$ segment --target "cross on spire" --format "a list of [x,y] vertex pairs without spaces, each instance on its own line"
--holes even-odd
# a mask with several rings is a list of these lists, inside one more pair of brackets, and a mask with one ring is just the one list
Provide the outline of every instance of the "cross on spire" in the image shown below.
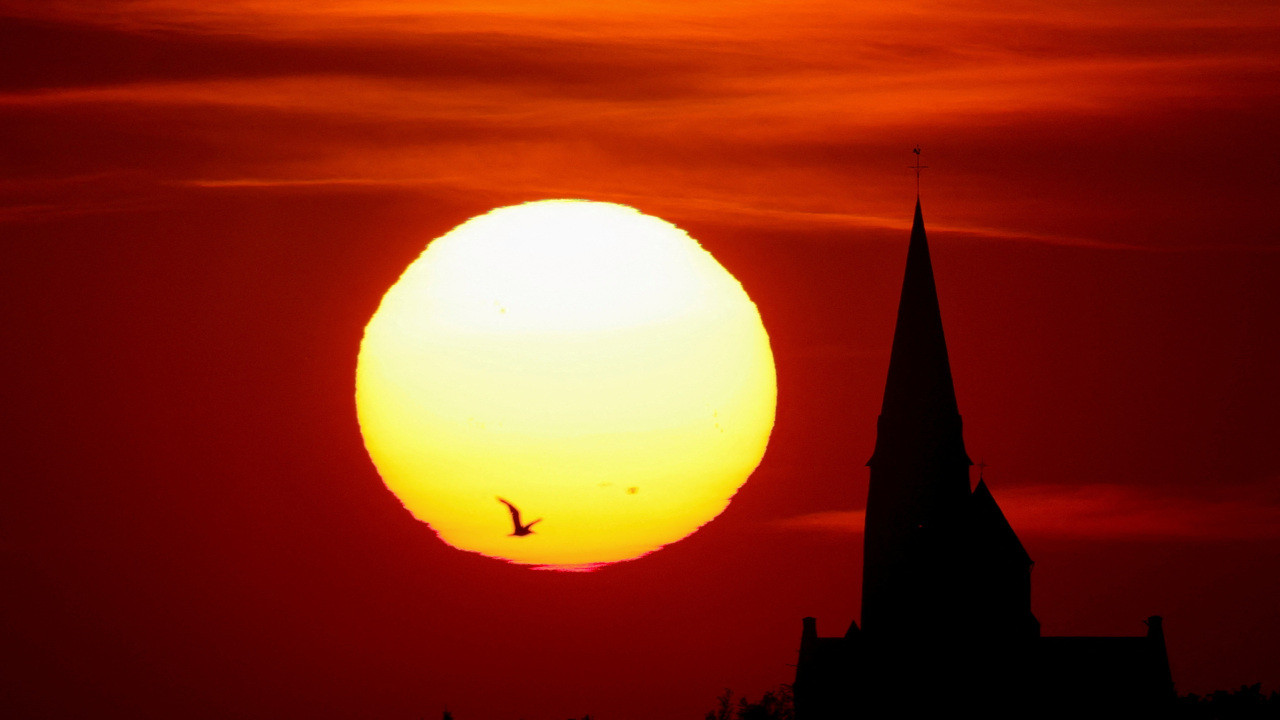
[[915,170],[917,178],[917,196],[919,199],[920,191],[920,180],[921,170],[928,167],[920,164],[922,148],[918,145],[913,148],[912,152],[916,155],[915,165],[909,167]]

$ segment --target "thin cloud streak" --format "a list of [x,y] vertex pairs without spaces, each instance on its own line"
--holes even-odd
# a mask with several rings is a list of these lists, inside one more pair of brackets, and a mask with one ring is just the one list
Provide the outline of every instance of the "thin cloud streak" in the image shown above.
[[[673,199],[659,194],[649,195],[634,193],[596,191],[592,196],[598,199],[653,208],[662,207],[674,215],[726,222],[809,231],[824,229],[863,229],[904,230],[911,226],[900,217],[865,215],[764,207],[726,198],[696,197]],[[486,188],[467,177],[420,176],[416,177],[343,177],[298,179],[278,178],[194,179],[176,184],[209,189],[343,187],[380,187],[482,191]],[[929,227],[933,234],[953,234],[980,240],[1008,240],[1071,247],[1144,251],[1174,251],[1169,249],[1062,236],[1042,235],[998,229],[936,224]],[[571,187],[532,183],[525,187],[507,189],[523,192],[531,196],[562,197],[579,197]],[[1230,248],[1247,252],[1261,249],[1243,246]]]
[[[145,82],[0,93],[0,107],[33,108],[127,104],[141,106],[198,105],[277,109],[297,113],[338,115],[369,120],[405,120],[465,114],[474,119],[536,120],[539,115],[573,119],[575,125],[590,120],[645,121],[656,131],[704,123],[731,137],[767,137],[776,143],[906,122],[941,121],[951,124],[1014,116],[1059,113],[1122,113],[1136,103],[1183,102],[1222,92],[1222,75],[1232,68],[1247,72],[1264,72],[1272,66],[1256,59],[1247,64],[1211,58],[1176,61],[1089,60],[997,66],[937,67],[913,72],[886,68],[875,74],[826,69],[777,72],[707,73],[702,82],[686,82],[686,91],[672,98],[618,91],[611,97],[587,97],[555,82],[553,62],[544,78],[526,79],[517,74],[500,81],[490,78],[469,79],[458,70],[452,78],[424,76],[432,82],[354,74],[319,74]],[[562,62],[571,65],[580,53],[574,49]],[[606,60],[600,74],[612,74]],[[540,111],[522,110],[535,102]]]
[[[47,0],[3,8],[6,14],[49,21],[95,24],[136,32],[161,30],[288,37],[304,34],[334,37],[370,34],[412,34],[428,28],[452,24],[527,25],[542,22],[560,27],[564,33],[593,27],[598,33],[628,28],[653,34],[682,35],[715,33],[725,26],[757,27],[756,33],[822,28],[843,34],[850,28],[885,29],[909,16],[922,37],[942,26],[1088,29],[1095,31],[1138,26],[1161,30],[1180,29],[1208,30],[1249,26],[1264,30],[1277,27],[1280,21],[1267,5],[1245,2],[1206,4],[1189,0],[1154,5],[1144,2],[1109,3],[1102,13],[1096,8],[975,0],[961,3],[920,0],[895,3],[866,3],[855,6],[829,0],[688,3],[677,0],[648,0],[612,3],[606,11],[590,0],[566,0],[549,5],[514,1],[439,0],[426,5],[416,0],[332,0],[302,4],[280,0],[228,0],[214,4],[177,0],[129,0],[125,2],[84,3],[77,0]],[[759,19],[775,20],[763,28]]]
[[[1037,486],[1006,488],[995,493],[1007,519],[1019,534],[1029,537],[1111,540],[1160,540],[1177,539],[1215,541],[1280,539],[1280,500],[1271,488],[1237,488],[1237,498],[1211,499],[1165,495],[1140,487],[1096,484],[1075,487],[1061,486]],[[865,514],[863,510],[817,512],[780,520],[775,525],[786,530],[850,533],[862,533]]]

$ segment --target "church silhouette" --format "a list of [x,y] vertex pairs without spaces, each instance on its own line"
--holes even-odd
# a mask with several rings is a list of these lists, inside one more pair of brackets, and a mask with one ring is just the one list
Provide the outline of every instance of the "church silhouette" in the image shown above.
[[1030,606],[1030,576],[1033,563],[983,479],[971,490],[966,453],[920,204],[917,200],[885,390],[872,457],[865,520],[861,626],[855,621],[841,637],[819,637],[814,617],[804,618],[793,692],[797,720],[934,717],[956,714],[988,718],[1153,717],[1166,714],[1176,700],[1160,617],[1148,617],[1146,634],[1130,637],[1044,637]]

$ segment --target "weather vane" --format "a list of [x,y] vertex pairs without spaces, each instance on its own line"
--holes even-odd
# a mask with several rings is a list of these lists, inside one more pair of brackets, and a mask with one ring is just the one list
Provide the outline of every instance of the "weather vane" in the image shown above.
[[917,195],[919,198],[920,190],[920,178],[921,170],[929,167],[927,166],[920,165],[922,148],[918,145],[913,148],[912,152],[916,155],[915,166],[908,166],[916,171],[917,181]]

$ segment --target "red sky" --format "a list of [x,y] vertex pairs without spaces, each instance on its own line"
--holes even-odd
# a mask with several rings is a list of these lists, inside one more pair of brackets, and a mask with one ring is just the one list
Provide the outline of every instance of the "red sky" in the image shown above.
[[[458,719],[700,718],[725,686],[752,695],[790,679],[803,615],[816,615],[823,634],[839,634],[859,610],[861,512],[915,192],[911,146],[924,146],[923,203],[968,448],[1035,561],[1032,604],[1047,634],[1141,634],[1146,615],[1163,614],[1178,690],[1200,692],[1255,682],[1280,688],[1280,378],[1280,173],[1280,14],[1272,2],[938,3],[459,2],[102,0],[0,1],[0,230],[2,234],[8,467],[0,510],[4,567],[2,704],[19,716],[248,717],[434,717],[447,705]],[[727,511],[693,537],[645,558],[588,574],[534,572],[446,548],[384,489],[364,451],[353,411],[354,367],[362,329],[386,289],[429,239],[488,208],[553,196],[624,202],[683,226],[745,284],[770,332],[779,372],[779,414],[766,459]]]

